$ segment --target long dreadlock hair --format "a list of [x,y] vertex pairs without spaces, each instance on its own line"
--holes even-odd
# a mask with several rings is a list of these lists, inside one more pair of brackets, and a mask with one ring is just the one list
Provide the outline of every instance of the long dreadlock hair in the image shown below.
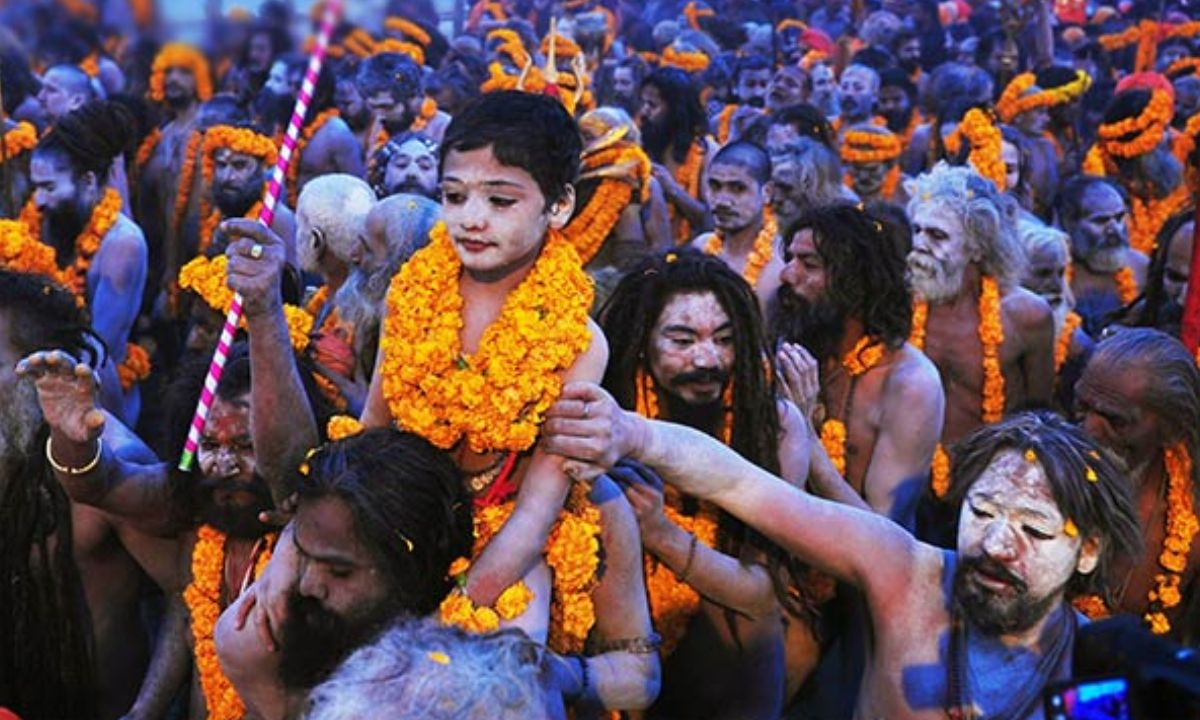
[[[652,328],[669,301],[679,294],[711,292],[731,320],[735,358],[732,377],[732,427],[731,448],[753,463],[776,476],[780,474],[779,453],[781,430],[777,406],[778,391],[774,378],[768,369],[770,355],[758,300],[747,282],[720,259],[687,247],[647,257],[624,276],[600,311],[599,322],[613,350],[602,384],[623,408],[631,410],[636,407],[636,378],[639,372],[650,373],[648,356]],[[787,589],[792,572],[787,556],[769,541],[749,531],[742,523],[723,511],[719,514],[718,549],[736,557],[745,542],[766,553],[771,576],[780,603],[805,613]]]
[[[90,618],[74,553],[71,502],[53,475],[40,448],[49,434],[42,422],[27,447],[12,447],[0,461],[0,504],[5,514],[0,526],[0,686],[0,704],[28,718],[90,718],[97,714]],[[72,295],[40,277],[0,270],[0,309],[7,323],[7,342],[20,355],[58,348],[94,366],[103,358],[102,347]]]

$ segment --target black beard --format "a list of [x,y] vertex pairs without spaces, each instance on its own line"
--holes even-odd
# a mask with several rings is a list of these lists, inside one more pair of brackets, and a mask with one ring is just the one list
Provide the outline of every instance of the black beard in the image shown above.
[[845,314],[832,303],[822,301],[813,303],[794,292],[788,285],[782,285],[777,292],[770,323],[771,334],[776,343],[783,342],[802,344],[817,360],[823,360],[838,354],[838,349],[845,332]]
[[672,140],[672,134],[667,123],[648,120],[644,120],[641,124],[642,144],[645,151],[652,160],[661,161],[665,160],[665,154]]
[[76,238],[81,234],[87,222],[90,218],[90,214],[77,199],[73,199],[60,205],[52,210],[48,209],[44,212],[45,231],[43,235],[58,252],[60,263],[74,257],[74,246]]
[[[1024,631],[1032,627],[1047,614],[1052,606],[1060,601],[1058,592],[1049,593],[1046,597],[1036,601],[1029,598],[1027,585],[1001,565],[984,557],[960,557],[955,573],[954,584],[954,598],[970,622],[987,634],[998,635]],[[1015,594],[1010,597],[999,595],[969,580],[967,574],[970,570],[981,570],[992,576],[1007,580],[1012,584]]]
[[894,133],[903,133],[907,128],[912,116],[912,108],[902,111],[889,111],[881,113],[885,119],[888,129]]
[[724,409],[721,398],[714,402],[702,405],[695,405],[687,402],[668,389],[663,394],[666,401],[667,411],[670,421],[704,432],[718,439],[724,414]]
[[327,610],[316,600],[293,592],[288,598],[288,612],[281,631],[282,638],[278,674],[285,687],[299,689],[310,689],[328,677],[345,658],[379,632],[393,613],[391,608],[382,606],[361,620],[353,621],[341,617]]
[[435,188],[432,192],[415,181],[410,182],[405,179],[400,182],[386,188],[388,195],[405,194],[410,194],[422,196],[434,200],[440,199]]
[[[272,509],[273,501],[265,481],[256,474],[250,483],[241,483],[233,479],[215,480],[204,478],[196,485],[199,520],[204,524],[210,525],[223,533],[236,538],[256,538],[262,536],[270,529],[259,520],[259,513]],[[252,493],[255,498],[251,504],[243,507],[218,506],[212,498],[215,490],[242,490]]]
[[409,130],[412,126],[416,118],[414,114],[408,109],[407,105],[405,105],[404,115],[400,121],[392,121],[385,119],[381,122],[391,137],[395,137]]
[[234,189],[223,187],[216,189],[213,194],[213,202],[225,218],[243,217],[262,197],[262,186],[256,183],[252,185]]

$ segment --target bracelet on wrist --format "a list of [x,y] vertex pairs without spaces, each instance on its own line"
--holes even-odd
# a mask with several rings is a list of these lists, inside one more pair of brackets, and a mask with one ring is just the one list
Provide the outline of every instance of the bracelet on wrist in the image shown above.
[[47,437],[45,449],[46,459],[54,471],[71,476],[76,476],[89,473],[97,467],[101,459],[103,451],[103,443],[102,438],[97,438],[97,443],[96,452],[94,458],[82,467],[76,468],[67,467],[59,463],[54,459],[52,451],[52,437]]

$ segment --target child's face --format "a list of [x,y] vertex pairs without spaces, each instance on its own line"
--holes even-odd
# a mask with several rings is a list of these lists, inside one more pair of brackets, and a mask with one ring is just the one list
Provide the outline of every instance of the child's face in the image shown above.
[[450,151],[445,159],[442,178],[443,203],[442,216],[464,268],[478,279],[496,281],[527,267],[537,258],[548,227],[562,228],[569,219],[573,206],[573,194],[568,194],[548,208],[546,199],[532,175],[525,169],[499,164],[490,146],[465,152]]

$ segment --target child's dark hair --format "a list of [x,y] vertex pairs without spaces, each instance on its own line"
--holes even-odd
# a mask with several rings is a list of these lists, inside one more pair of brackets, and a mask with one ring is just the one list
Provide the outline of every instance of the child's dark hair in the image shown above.
[[577,126],[560,102],[550,97],[514,91],[504,91],[486,94],[467,105],[450,123],[441,144],[439,175],[444,171],[445,161],[450,152],[466,152],[490,146],[498,162],[504,165],[523,169],[533,176],[548,204],[558,201],[563,195],[566,187],[574,182],[577,176],[582,143]]

